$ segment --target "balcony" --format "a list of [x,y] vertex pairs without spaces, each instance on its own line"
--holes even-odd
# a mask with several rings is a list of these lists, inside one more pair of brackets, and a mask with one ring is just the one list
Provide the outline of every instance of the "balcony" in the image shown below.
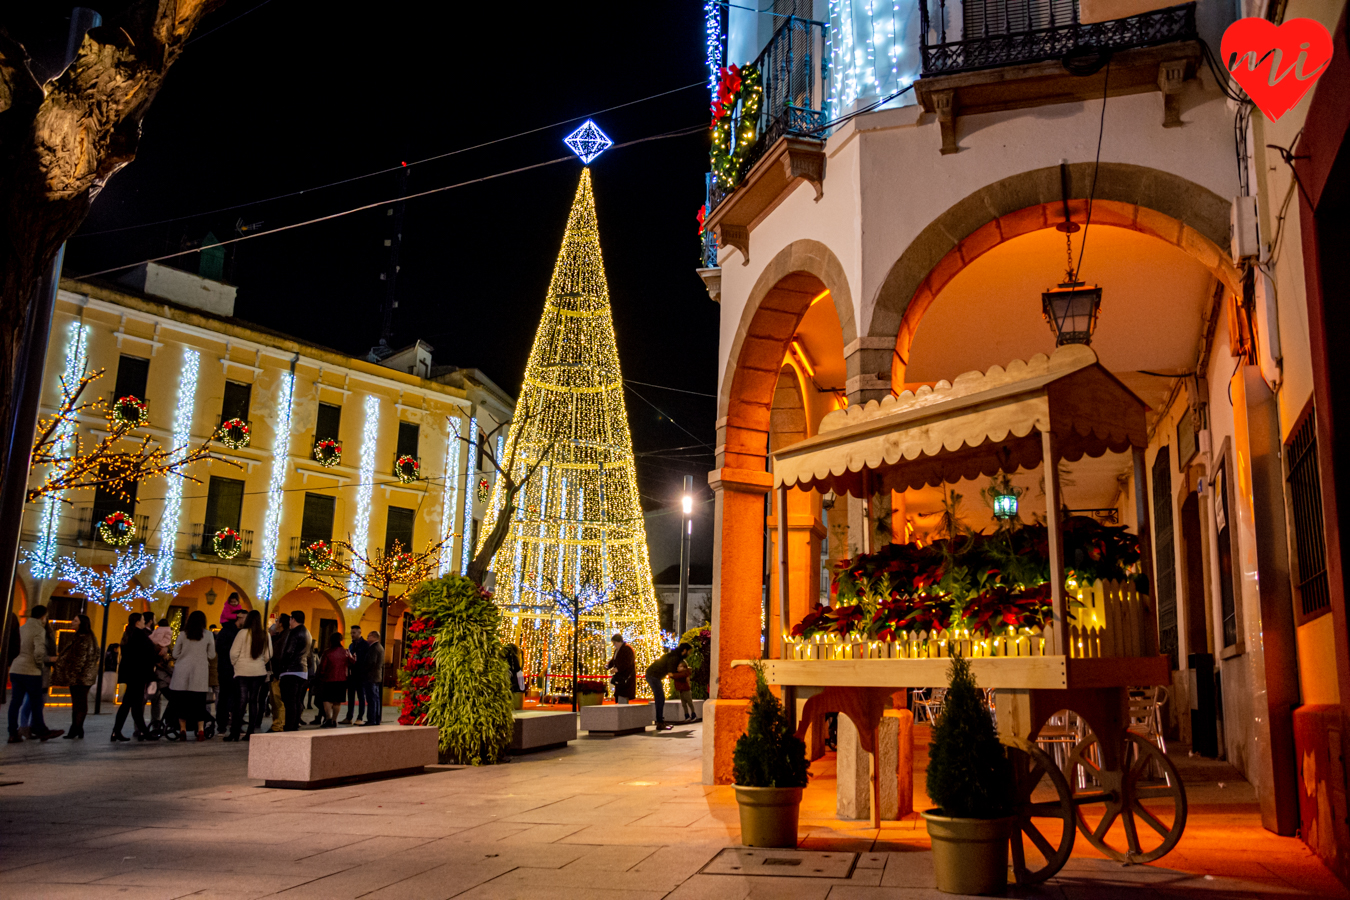
[[[1179,98],[1182,82],[1194,76],[1202,56],[1196,30],[1194,2],[1125,18],[1087,24],[1080,22],[1077,0],[951,0],[920,0],[922,79],[915,84],[917,98],[924,111],[936,114],[942,130],[942,154],[957,152],[956,116],[1101,98],[1108,85],[1111,96],[1160,90],[1164,97],[1163,127],[1181,126]],[[1104,70],[1109,60],[1109,86]]]
[[[307,564],[306,556],[302,549],[320,538],[309,538],[302,543],[302,538],[297,535],[290,539],[287,565],[293,569],[303,569]],[[333,559],[341,564],[345,559],[345,551],[338,547],[332,547]]]
[[[772,207],[778,205],[800,178],[814,185],[817,199],[821,196],[824,164],[823,147],[828,119],[825,89],[828,82],[828,56],[825,45],[827,24],[797,17],[787,17],[753,64],[761,73],[763,93],[755,127],[755,138],[729,185],[708,179],[706,233],[715,233],[719,246],[736,246],[748,260],[748,234],[750,225]],[[716,267],[716,254],[710,252],[705,240],[703,266]],[[733,135],[741,129],[740,109],[733,112]]]
[[203,522],[193,526],[192,536],[190,545],[192,558],[205,558],[216,559],[227,564],[243,564],[251,560],[254,531],[237,529],[240,537],[240,552],[232,557],[224,557],[217,554],[214,544],[214,538],[217,527],[208,528]]
[[[86,542],[105,547],[111,546],[102,537],[99,532],[99,525],[113,510],[99,510],[96,515],[93,507],[82,507],[77,510],[77,540],[82,544]],[[131,545],[148,543],[150,535],[149,515],[131,515],[135,529],[131,541]]]

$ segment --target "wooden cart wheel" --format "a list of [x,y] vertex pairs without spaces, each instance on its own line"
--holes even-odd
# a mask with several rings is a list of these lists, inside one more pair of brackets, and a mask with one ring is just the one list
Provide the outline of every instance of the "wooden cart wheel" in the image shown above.
[[1000,736],[1013,768],[1017,814],[1017,827],[1010,839],[1011,861],[1014,881],[1021,886],[1040,883],[1056,875],[1069,858],[1075,838],[1076,813],[1068,783],[1049,755],[1033,744],[1021,738]]
[[1184,789],[1176,769],[1155,744],[1133,733],[1127,733],[1121,754],[1122,770],[1101,769],[1096,736],[1090,735],[1073,749],[1065,766],[1065,777],[1073,792],[1078,828],[1091,844],[1111,859],[1130,864],[1146,863],[1159,859],[1175,847],[1183,832],[1187,816],[1187,804]]

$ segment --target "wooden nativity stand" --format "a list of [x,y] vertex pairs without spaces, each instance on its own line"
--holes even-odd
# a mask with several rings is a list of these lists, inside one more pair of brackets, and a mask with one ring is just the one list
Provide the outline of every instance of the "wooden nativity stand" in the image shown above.
[[[991,640],[942,633],[942,640],[781,642],[783,658],[765,661],[767,680],[781,689],[789,713],[800,713],[798,735],[813,734],[813,755],[819,755],[823,716],[833,712],[848,717],[857,729],[860,746],[876,758],[884,713],[897,691],[946,687],[951,652],[969,657],[980,687],[994,690],[997,727],[1014,761],[1020,805],[1011,851],[1015,880],[1022,885],[1046,880],[1065,865],[1078,832],[1107,856],[1139,864],[1159,858],[1176,846],[1186,822],[1185,794],[1175,769],[1155,745],[1129,732],[1129,690],[1170,683],[1168,658],[1158,655],[1156,618],[1147,597],[1122,584],[1107,584],[1089,625],[1070,614],[1065,582],[1059,463],[1109,453],[1132,453],[1136,483],[1144,483],[1144,451],[1148,439],[1144,403],[1100,365],[1092,349],[1069,344],[1052,354],[958,377],[955,383],[828,414],[818,435],[778,451],[773,456],[779,556],[777,605],[781,623],[789,623],[786,492],[799,488],[860,497],[867,506],[877,494],[1041,467],[1044,473],[1052,612],[1043,629],[1011,639]],[[1082,734],[1068,742],[1060,765],[1035,744],[1043,730],[1062,732],[1064,710],[1082,720]],[[1136,510],[1144,575],[1152,585],[1147,509],[1140,493]],[[872,765],[872,824],[879,826],[880,800],[879,765]]]

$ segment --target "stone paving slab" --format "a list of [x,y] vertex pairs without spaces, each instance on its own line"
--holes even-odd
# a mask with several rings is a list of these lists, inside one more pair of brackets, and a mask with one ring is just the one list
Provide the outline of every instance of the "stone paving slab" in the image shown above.
[[[711,875],[699,871],[739,837],[739,816],[731,788],[701,785],[701,726],[618,738],[582,736],[566,749],[522,756],[495,768],[437,766],[420,776],[298,793],[267,789],[247,778],[246,745],[217,742],[179,744],[108,744],[111,714],[89,719],[87,740],[0,748],[0,779],[23,782],[0,788],[0,897],[104,898],[355,898],[511,900],[951,900],[935,890],[926,830],[917,816],[878,828],[834,819],[833,763],[828,758],[815,764],[803,807],[801,849],[860,854],[847,878]],[[1048,884],[1009,896],[1056,900],[1287,898],[1317,897],[1350,900],[1350,896],[1298,841],[1261,830],[1257,801],[1249,786],[1215,763],[1194,790],[1187,833],[1176,851],[1153,866],[1124,867],[1099,857],[1082,839],[1061,875]],[[923,803],[921,772],[916,779],[916,807]]]

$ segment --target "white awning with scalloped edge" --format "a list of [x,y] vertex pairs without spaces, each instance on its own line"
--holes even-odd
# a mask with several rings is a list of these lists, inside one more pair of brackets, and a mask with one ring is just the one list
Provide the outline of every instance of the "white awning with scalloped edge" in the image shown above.
[[774,453],[775,485],[863,496],[865,477],[870,478],[871,490],[904,490],[925,485],[932,486],[1036,466],[1042,462],[1042,432],[1052,433],[1058,455],[1069,461],[1147,446],[1146,404],[1105,369],[1089,346],[1072,344],[1058,348],[1048,357],[1042,354],[983,372],[967,372],[948,382],[830,413],[822,420],[818,435]]

